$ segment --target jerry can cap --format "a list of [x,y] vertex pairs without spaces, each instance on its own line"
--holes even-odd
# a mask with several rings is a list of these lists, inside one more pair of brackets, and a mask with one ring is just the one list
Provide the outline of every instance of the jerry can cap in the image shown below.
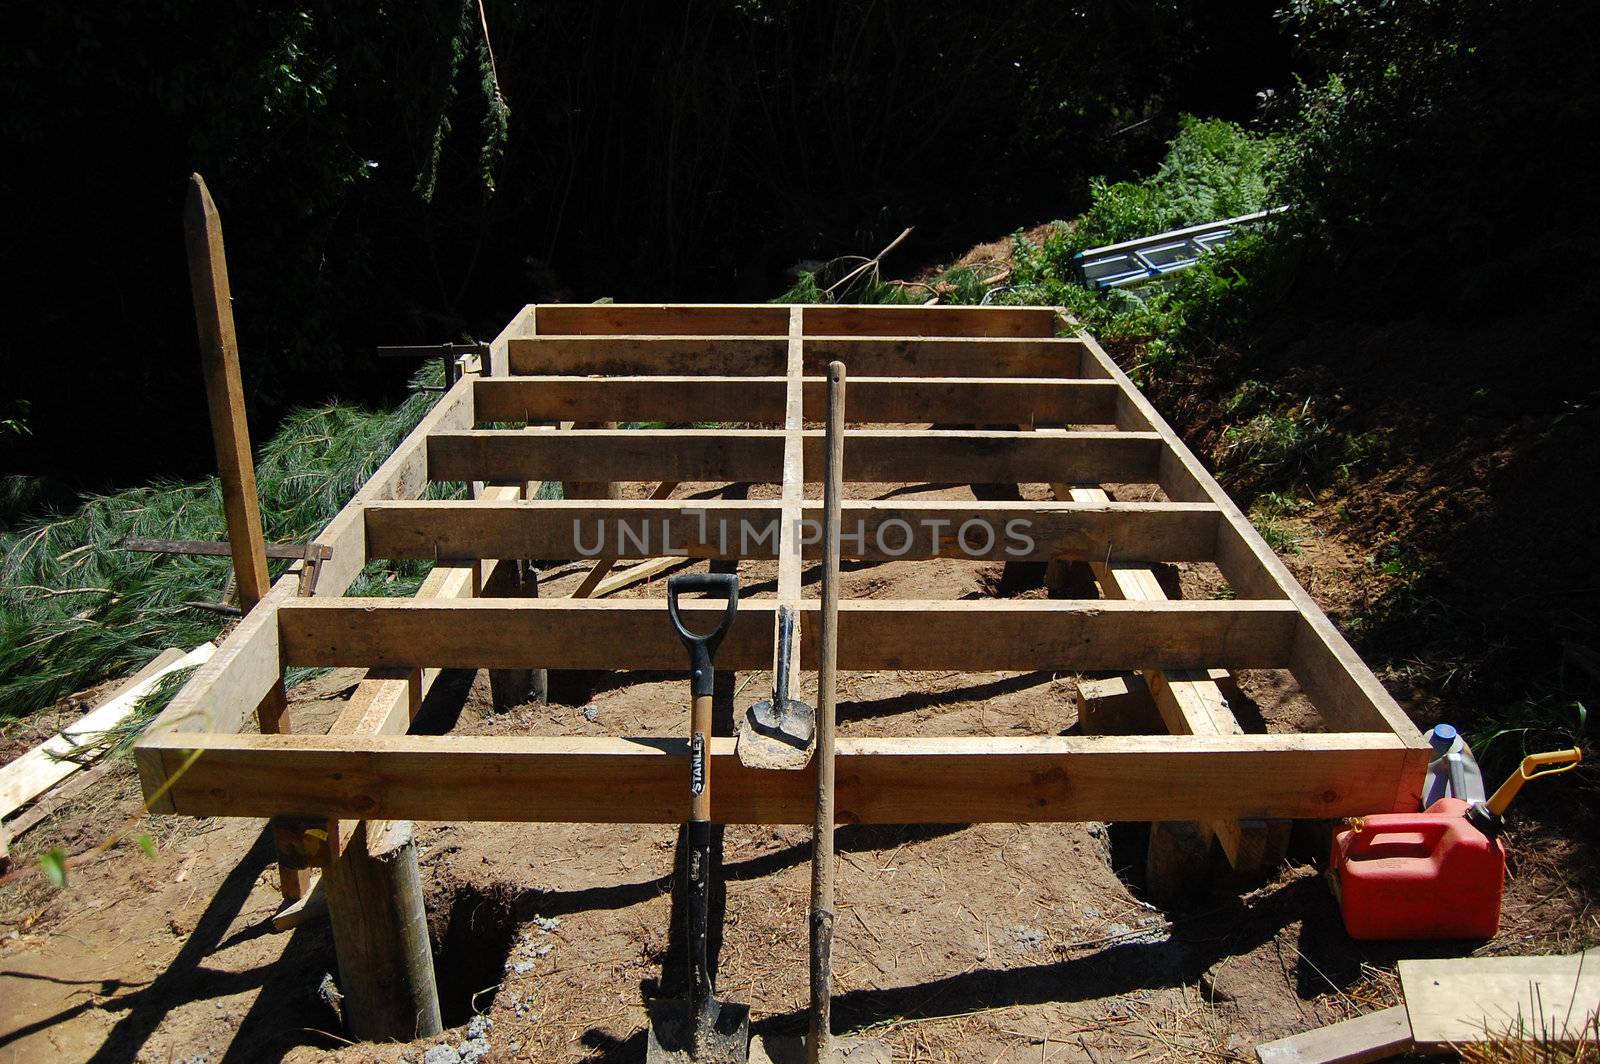
[[1458,731],[1453,725],[1441,723],[1435,726],[1430,734],[1430,741],[1435,744],[1451,744],[1458,738]]

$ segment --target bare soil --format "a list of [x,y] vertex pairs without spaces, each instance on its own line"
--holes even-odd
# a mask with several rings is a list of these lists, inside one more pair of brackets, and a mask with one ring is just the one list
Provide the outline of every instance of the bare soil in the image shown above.
[[[61,890],[33,870],[38,853],[52,846],[83,854],[139,813],[138,786],[130,763],[15,846],[18,870],[0,885],[0,1061],[419,1061],[431,1046],[464,1044],[470,1019],[488,1017],[486,1061],[615,1061],[643,1059],[645,994],[672,989],[671,887],[677,829],[669,826],[426,824],[418,832],[448,1034],[410,1045],[349,1045],[323,982],[335,966],[326,922],[274,934],[269,919],[279,906],[271,851],[260,822],[150,817],[154,858],[127,841],[75,868]],[[898,1061],[1252,1060],[1255,1043],[1396,1001],[1391,965],[1399,956],[1558,950],[1595,935],[1596,924],[1571,845],[1556,837],[1515,835],[1504,930],[1493,943],[1359,944],[1349,941],[1315,866],[1327,837],[1309,829],[1268,883],[1235,883],[1219,875],[1186,911],[1163,912],[1140,898],[1144,825],[842,827],[837,890],[836,1025],[887,1039]],[[798,1032],[804,1025],[809,830],[733,826],[722,839],[726,896],[720,955],[720,992],[751,1004],[758,1030]],[[841,694],[842,734],[1050,735],[1074,728],[1074,675],[1044,673],[846,673]],[[470,734],[672,734],[686,725],[688,698],[683,676],[662,674],[556,675],[552,703],[494,712],[483,675],[441,678],[423,718],[425,729]],[[855,597],[962,599],[1044,595],[1036,573],[1005,573],[1000,564],[946,561],[850,565],[844,592]],[[1286,559],[1313,595],[1339,610],[1369,567],[1307,523],[1299,552]],[[1266,729],[1314,728],[1318,724],[1289,680],[1276,673],[1245,673],[1240,683]],[[360,674],[338,669],[293,692],[302,727],[327,727]],[[1178,576],[1187,598],[1221,593],[1213,567],[1184,566]],[[764,673],[736,673],[725,685],[740,711],[761,695]],[[745,562],[740,575],[752,595],[771,595],[774,566]],[[921,487],[896,494],[967,498],[967,487]],[[575,572],[543,589],[560,596],[582,577]],[[660,581],[624,593],[659,597]]]

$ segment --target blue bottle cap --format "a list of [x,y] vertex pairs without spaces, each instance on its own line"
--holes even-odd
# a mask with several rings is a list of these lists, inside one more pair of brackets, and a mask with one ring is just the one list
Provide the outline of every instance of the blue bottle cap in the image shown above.
[[1431,740],[1437,743],[1449,744],[1455,741],[1459,735],[1456,728],[1449,724],[1438,724],[1433,729],[1430,736]]

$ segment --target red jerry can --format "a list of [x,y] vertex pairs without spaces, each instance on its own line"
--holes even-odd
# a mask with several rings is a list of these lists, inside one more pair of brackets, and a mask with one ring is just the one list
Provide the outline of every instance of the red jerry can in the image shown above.
[[1350,937],[1361,940],[1487,938],[1498,931],[1506,856],[1503,839],[1490,837],[1466,820],[1467,801],[1443,797],[1423,813],[1366,815],[1335,836],[1330,864],[1334,886]]
[[1572,769],[1583,759],[1580,748],[1530,755],[1487,802],[1469,802],[1453,797],[1440,798],[1421,813],[1378,814],[1354,819],[1334,839],[1328,873],[1350,937],[1363,940],[1449,939],[1488,939],[1498,931],[1506,865],[1502,815],[1526,781]]

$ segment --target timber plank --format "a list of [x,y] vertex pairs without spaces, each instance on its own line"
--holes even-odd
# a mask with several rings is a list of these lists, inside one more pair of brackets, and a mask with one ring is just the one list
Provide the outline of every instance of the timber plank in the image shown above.
[[[770,529],[784,511],[779,501],[711,500],[628,500],[624,501],[542,500],[530,503],[494,503],[434,500],[369,504],[365,510],[368,556],[388,559],[562,558],[598,555],[635,559],[675,553],[698,557],[775,557],[775,539]],[[1219,513],[1209,504],[1119,503],[948,502],[937,500],[851,501],[843,502],[842,546],[845,557],[872,559],[955,557],[991,560],[1116,559],[1124,561],[1193,561],[1210,559]],[[801,505],[801,517],[820,527],[820,503]],[[820,541],[812,534],[802,542],[804,557],[820,557]],[[913,530],[909,542],[896,522],[903,522]]]
[[1600,1011],[1600,949],[1591,949],[1581,954],[1546,956],[1470,957],[1400,960],[1398,967],[1411,1033],[1418,1047],[1441,1052],[1466,1044],[1522,1035],[1544,1047],[1593,1038],[1595,1017]]
[[[480,430],[432,433],[427,439],[428,473],[436,481],[570,479],[579,475],[599,480],[781,482],[785,434],[780,430],[662,430],[591,430],[556,433]],[[1151,433],[1085,431],[1054,433],[860,429],[847,432],[844,479],[853,482],[1041,483],[1064,478],[1130,483],[1154,481],[1160,454],[1160,439]],[[818,430],[804,433],[804,467],[807,483],[821,476],[823,440]]]
[[1400,1055],[1412,1049],[1411,1029],[1404,1005],[1384,1009],[1258,1046],[1257,1057],[1260,1064],[1366,1064]]
[[315,539],[314,543],[328,547],[332,555],[323,562],[315,593],[320,597],[341,596],[367,563],[362,507],[370,501],[420,498],[428,483],[428,434],[449,429],[469,429],[473,423],[473,375],[463,375],[381,465]]
[[[1029,600],[940,602],[862,600],[841,603],[841,669],[983,669],[1250,668],[1279,667],[1290,651],[1298,614],[1284,604],[1241,602],[1118,603]],[[629,669],[675,669],[681,667],[682,647],[665,619],[661,601],[513,599],[420,602],[379,599],[303,600],[281,604],[277,616],[284,663],[313,666]],[[719,651],[718,664],[727,669],[761,669],[770,664],[770,640],[775,604],[771,599],[745,602]],[[815,623],[817,604],[814,599],[800,605],[801,623]],[[716,606],[685,603],[686,616]],[[801,667],[812,668],[813,653],[804,650]]]
[[782,336],[787,332],[789,308],[781,305],[749,304],[541,304],[536,307],[535,323],[539,334],[692,334],[696,335],[763,334]]
[[[755,376],[786,375],[787,351],[785,334],[745,336],[587,336],[549,335],[513,337],[506,342],[511,376],[576,375],[622,376],[668,374]],[[1074,338],[977,337],[960,339],[895,335],[891,336],[809,336],[804,340],[803,374],[821,376],[828,362],[837,359],[859,367],[863,377],[1073,378],[1082,359],[1082,342]]]
[[[1392,735],[1233,736],[1178,740],[1160,736],[903,738],[839,739],[837,747],[837,820],[844,823],[1054,822],[1264,815],[1328,819],[1388,808],[1405,750]],[[177,810],[192,815],[250,816],[303,815],[367,818],[524,822],[677,823],[687,814],[688,792],[682,785],[687,743],[684,738],[541,738],[513,736],[187,736],[165,736],[158,752],[171,771],[183,762],[186,745],[206,750],[172,788]],[[801,824],[812,821],[815,797],[810,773],[749,768],[739,763],[733,738],[713,738],[709,745],[718,792],[714,818],[723,823]]]
[[964,337],[1001,336],[1050,337],[1055,334],[1056,320],[1053,308],[1038,307],[833,305],[807,305],[804,309],[804,325],[808,347],[812,337],[835,335],[956,336]]
[[[602,377],[565,375],[544,377],[481,378],[477,381],[474,400],[477,424],[528,421],[602,421],[727,422],[779,425],[785,420],[786,378],[774,376],[677,375]],[[1112,424],[1118,389],[1112,381],[1039,378],[851,377],[850,423]],[[819,377],[803,381],[805,419],[818,422],[825,417],[825,386]]]

